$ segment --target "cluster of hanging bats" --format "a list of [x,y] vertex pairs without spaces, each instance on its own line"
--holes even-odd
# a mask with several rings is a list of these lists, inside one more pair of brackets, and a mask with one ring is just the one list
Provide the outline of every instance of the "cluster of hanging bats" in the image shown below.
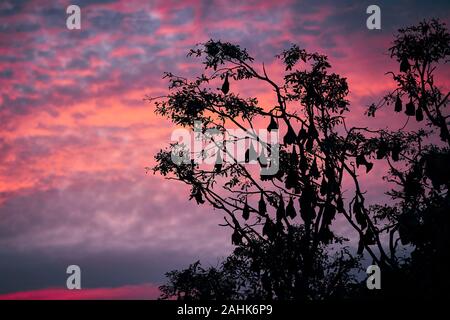
[[[299,186],[300,177],[296,169],[299,165],[300,170],[306,175],[306,172],[309,168],[309,175],[316,179],[320,178],[320,171],[319,171],[316,158],[313,159],[311,166],[309,166],[306,157],[298,157],[297,152],[295,146],[290,156],[290,165],[287,171],[285,183],[287,189],[295,189],[295,192],[300,195],[299,199],[300,211],[301,218],[309,225],[316,216],[315,207],[318,200],[314,188],[311,183],[306,180],[300,194],[300,184]],[[297,215],[294,203],[293,197],[290,197],[288,204],[285,205],[282,195],[275,205],[276,209],[276,223],[267,218],[261,233],[269,238],[275,237],[282,225],[282,221],[287,218],[294,219]],[[290,124],[283,139],[284,145],[291,145],[300,141],[300,154],[307,150],[312,151],[314,140],[320,135],[313,123],[308,128],[308,132],[303,126],[297,135]],[[337,201],[337,207],[330,205],[326,206],[323,215],[322,225],[326,227],[321,228],[320,235],[323,240],[331,240],[332,234],[328,227],[329,227],[337,211],[344,211],[343,199],[339,197]],[[323,197],[329,188],[337,192],[339,188],[334,175],[334,170],[329,168],[325,173],[320,186],[320,192]],[[245,154],[245,162],[258,161],[262,167],[268,164],[262,150],[259,156],[251,143]],[[262,192],[258,205],[258,212],[260,216],[267,216],[267,206]],[[357,157],[357,165],[365,165],[368,172],[372,168],[373,164],[367,162],[363,155]],[[274,178],[282,179],[284,172],[280,169],[275,175],[261,175],[261,180],[270,180]],[[232,235],[232,243],[236,245],[242,243],[242,234],[236,229]],[[242,212],[242,217],[245,221],[249,219],[251,210],[246,200]],[[224,94],[228,94],[230,87],[228,74],[226,74],[221,89]],[[279,129],[278,123],[272,115],[267,130],[270,132]],[[222,159],[218,156],[215,166],[216,173],[220,172],[222,168]],[[356,204],[355,208],[362,215],[361,208]]]
[[[306,157],[298,157],[295,146],[290,156],[290,165],[284,173],[281,169],[274,175],[261,176],[261,180],[269,180],[275,178],[281,179],[286,172],[285,185],[287,189],[294,189],[296,194],[300,194],[299,200],[300,214],[306,225],[310,225],[316,215],[315,207],[318,199],[314,188],[309,180],[305,179],[301,193],[299,185],[300,177],[296,168],[299,167],[301,172],[306,176],[306,172],[309,168],[309,176],[316,179],[321,177],[315,157],[309,167]],[[297,215],[292,196],[286,207],[282,195],[276,205],[276,224],[269,217],[263,226],[262,233],[270,238],[274,237],[282,226],[282,221],[287,218],[294,219]],[[304,155],[304,151],[312,151],[314,140],[320,135],[312,122],[307,131],[303,126],[297,135],[291,125],[288,125],[287,131],[283,139],[284,145],[291,145],[297,142],[300,147],[300,153]],[[322,226],[319,232],[319,236],[325,243],[330,241],[333,236],[329,228],[336,212],[344,212],[344,204],[342,198],[338,196],[336,200],[336,206],[326,203],[322,217]],[[442,171],[437,173],[437,167],[443,169],[442,162],[449,164],[449,155],[441,156],[436,154],[436,157],[425,157],[423,162],[427,176],[431,179],[434,185],[439,185],[447,182],[448,178],[442,178]],[[324,174],[319,191],[322,196],[326,195],[328,191],[339,195],[339,185],[336,180],[334,170],[329,167],[324,169]],[[367,225],[362,206],[356,197],[352,207],[355,217],[362,230],[366,230],[364,237],[365,243],[374,243],[374,237]],[[399,161],[401,147],[399,143],[389,144],[381,139],[376,154],[376,159],[382,159],[390,155],[393,161]],[[262,167],[267,165],[267,160],[262,151],[259,156],[251,143],[245,154],[245,162],[258,161]],[[420,104],[417,109],[411,99],[406,105],[405,113],[409,116],[415,116],[417,121],[423,121],[423,108]],[[355,158],[357,167],[365,166],[367,174],[373,167],[373,163],[369,162],[362,153]],[[258,211],[261,216],[266,216],[268,209],[262,192],[258,205]],[[229,74],[225,74],[224,81],[220,89],[226,96],[230,89]],[[232,236],[232,243],[237,245],[242,243],[242,235],[236,228]],[[279,129],[278,124],[272,115],[267,128],[268,132]],[[246,200],[242,212],[242,218],[247,221],[250,217],[250,208]],[[394,112],[401,112],[403,108],[401,97],[397,95]],[[407,72],[410,68],[408,60],[402,59],[400,67],[400,72]],[[222,160],[219,152],[214,171],[218,174],[222,169]],[[200,190],[194,194],[198,203],[203,203]],[[445,169],[446,176],[450,176],[449,169]],[[362,240],[357,251],[362,251]]]
[[[414,104],[412,100],[411,100],[406,104],[405,109],[405,114],[408,116],[415,116],[416,120],[420,122],[424,119],[423,112],[423,106],[419,104],[418,108],[416,109]],[[400,66],[400,72],[408,72],[410,69],[410,65],[408,60],[405,56],[401,61]],[[402,101],[399,95],[397,95],[395,105],[395,109],[394,107],[395,112],[401,112],[403,107],[402,105]]]

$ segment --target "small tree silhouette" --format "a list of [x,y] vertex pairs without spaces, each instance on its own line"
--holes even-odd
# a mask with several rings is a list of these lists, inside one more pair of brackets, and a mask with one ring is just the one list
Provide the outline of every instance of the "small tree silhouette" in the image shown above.
[[283,300],[308,300],[331,299],[349,297],[354,291],[357,282],[354,271],[359,267],[358,261],[345,248],[333,253],[328,252],[324,246],[318,246],[313,258],[310,269],[305,264],[309,258],[305,254],[306,239],[303,227],[291,227],[291,231],[288,236],[279,238],[277,242],[267,242],[251,235],[253,241],[249,243],[241,243],[228,258],[217,267],[202,268],[199,261],[180,271],[172,271],[166,274],[169,280],[167,284],[160,287],[162,300],[174,297],[180,300],[239,300],[243,299],[264,300],[278,299]]

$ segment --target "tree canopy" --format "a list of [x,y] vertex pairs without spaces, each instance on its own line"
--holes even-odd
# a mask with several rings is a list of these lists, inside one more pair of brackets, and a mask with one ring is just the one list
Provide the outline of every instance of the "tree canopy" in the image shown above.
[[[435,75],[439,67],[448,62],[450,50],[450,36],[444,23],[431,19],[414,26],[399,30],[389,51],[399,66],[399,71],[388,71],[397,88],[367,108],[367,115],[374,118],[379,108],[390,108],[390,112],[405,112],[405,119],[427,124],[416,130],[389,131],[384,129],[347,126],[346,116],[353,111],[347,97],[349,91],[347,80],[334,72],[327,56],[306,50],[295,45],[275,57],[285,67],[278,83],[269,76],[264,65],[259,66],[247,50],[235,44],[214,40],[210,40],[191,49],[187,56],[199,59],[205,70],[193,80],[167,72],[164,76],[169,81],[169,92],[163,97],[153,98],[156,113],[169,119],[175,124],[201,133],[202,144],[210,146],[194,153],[187,145],[175,143],[155,156],[157,163],[153,170],[171,179],[179,180],[191,187],[191,198],[201,205],[208,205],[224,214],[224,225],[232,229],[231,241],[237,248],[220,266],[204,269],[198,261],[185,270],[168,272],[169,283],[161,287],[163,298],[198,299],[323,299],[352,296],[363,289],[355,276],[364,252],[381,268],[386,285],[381,292],[366,294],[389,297],[395,295],[442,295],[450,285],[444,263],[449,257],[449,225],[450,145],[448,103],[449,94],[437,82]],[[384,177],[394,188],[385,191],[392,197],[391,203],[368,206],[362,183],[374,166],[382,161],[388,169]],[[274,105],[262,105],[256,97],[244,97],[239,91],[240,82],[262,82],[273,94]],[[359,236],[356,254],[352,254],[344,235],[338,233],[333,227],[338,216],[347,223]],[[238,142],[245,146],[245,158],[240,160],[230,151],[229,144]],[[267,132],[278,132],[282,138],[275,142],[256,133],[262,122]],[[225,134],[232,126],[246,133],[245,137]],[[174,153],[190,159],[181,163],[173,162]],[[277,172],[265,174],[264,168],[276,164]],[[215,164],[203,164],[206,158],[215,158]],[[227,138],[220,142],[212,130]]]

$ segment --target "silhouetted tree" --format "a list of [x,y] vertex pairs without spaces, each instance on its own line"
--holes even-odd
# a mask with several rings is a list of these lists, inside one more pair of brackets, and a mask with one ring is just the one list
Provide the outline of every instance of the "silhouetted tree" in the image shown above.
[[[446,286],[436,283],[445,271],[444,259],[448,259],[448,215],[449,201],[448,146],[440,146],[433,142],[434,131],[438,130],[443,143],[450,144],[446,110],[449,94],[443,94],[435,83],[434,74],[437,65],[448,58],[450,37],[443,23],[433,20],[400,31],[389,52],[400,64],[400,72],[391,72],[398,87],[379,102],[369,107],[368,116],[374,116],[378,108],[392,105],[396,112],[402,111],[405,100],[406,115],[415,117],[419,122],[426,118],[431,129],[406,132],[393,132],[346,126],[345,114],[350,111],[347,99],[348,88],[346,79],[330,71],[331,67],[326,56],[309,52],[294,45],[277,56],[285,70],[280,84],[270,78],[263,64],[259,71],[248,52],[237,45],[211,40],[191,50],[188,55],[203,58],[205,72],[192,81],[166,72],[170,90],[169,95],[155,99],[157,113],[167,117],[176,124],[204,133],[211,128],[223,133],[229,125],[246,131],[249,139],[244,161],[234,158],[224,143],[218,143],[213,135],[203,135],[202,140],[216,147],[194,153],[185,146],[175,143],[156,155],[157,165],[152,169],[171,179],[182,181],[191,187],[191,198],[199,204],[208,203],[225,214],[225,225],[232,228],[232,243],[238,247],[232,256],[218,268],[203,270],[198,263],[183,271],[169,273],[169,285],[161,287],[165,297],[180,296],[192,298],[218,298],[224,292],[231,297],[268,297],[278,299],[312,299],[337,297],[325,288],[331,283],[324,275],[333,268],[328,263],[317,269],[317,261],[328,261],[346,266],[338,279],[352,280],[351,269],[358,266],[351,256],[344,260],[343,239],[331,229],[336,216],[341,215],[359,235],[358,254],[365,252],[383,269],[386,296],[411,292],[415,294],[432,291],[434,284],[442,289]],[[373,168],[372,158],[386,161],[389,168],[385,179],[400,187],[388,193],[398,202],[388,205],[367,207],[359,179]],[[244,98],[237,92],[238,82],[258,81],[274,92],[275,105],[261,106],[256,97]],[[283,137],[279,143],[264,140],[253,132],[254,126],[266,118],[268,131],[278,130]],[[222,293],[203,283],[224,278],[233,279],[225,283]],[[340,246],[340,258],[330,260],[327,252],[332,244]],[[262,175],[264,168],[276,161],[280,169],[272,175]],[[340,297],[350,295],[351,285],[335,285]],[[177,163],[171,160],[173,153],[190,158],[190,162]],[[244,287],[250,291],[240,296],[241,283],[229,274],[248,280]],[[208,157],[216,157],[216,164],[208,166],[197,163]],[[416,282],[419,272],[438,270]],[[261,174],[248,165],[252,160],[260,165]],[[346,179],[352,183],[344,194],[341,183]],[[410,250],[411,256],[398,249],[399,245]],[[242,273],[242,266],[251,269],[252,274]],[[270,290],[264,288],[265,279],[270,279]],[[275,261],[273,265],[257,262],[262,260]],[[196,119],[201,121],[201,128],[194,128]],[[279,152],[279,157],[273,157],[274,146]],[[237,141],[238,137],[230,136],[228,142]],[[237,262],[230,267],[227,263],[230,259]],[[322,276],[321,286],[317,281]]]
[[[252,172],[245,163],[240,162],[230,154],[223,144],[215,150],[218,161],[214,167],[198,166],[196,159],[208,157],[208,150],[203,150],[197,154],[190,154],[192,162],[176,163],[172,160],[172,151],[186,154],[190,151],[177,144],[155,156],[158,163],[154,169],[165,176],[182,181],[191,186],[191,198],[200,204],[207,202],[226,213],[225,223],[233,229],[232,242],[236,245],[244,244],[253,248],[256,241],[274,245],[292,237],[297,225],[304,224],[304,238],[302,242],[302,264],[295,267],[297,271],[290,270],[298,292],[294,296],[307,296],[316,277],[313,265],[321,246],[333,243],[338,239],[332,231],[331,226],[337,213],[342,214],[367,241],[360,241],[361,250],[365,247],[375,261],[383,262],[369,246],[375,245],[383,252],[381,241],[375,238],[373,227],[366,218],[367,212],[357,178],[357,167],[363,166],[366,172],[371,170],[372,164],[367,162],[361,149],[356,127],[345,131],[343,114],[348,111],[348,87],[345,78],[329,72],[330,66],[326,56],[309,52],[294,46],[277,57],[285,66],[284,82],[280,86],[270,79],[263,65],[260,73],[253,65],[253,58],[243,49],[236,45],[211,40],[196,49],[191,50],[189,56],[204,57],[205,69],[211,72],[200,75],[194,82],[167,72],[171,93],[156,101],[156,112],[169,118],[176,124],[194,129],[195,120],[202,120],[202,132],[213,128],[224,133],[227,125],[233,125],[247,132],[252,141],[246,152],[246,162],[257,160],[261,166],[268,161],[278,161],[279,169],[275,174],[267,176]],[[260,107],[256,98],[243,98],[233,92],[238,82],[254,80],[264,83],[274,91],[277,105]],[[279,143],[279,159],[271,158],[272,147],[268,141],[263,141],[250,130],[257,118],[267,118],[269,131],[280,130],[284,137]],[[354,195],[346,201],[340,189],[345,175],[349,175],[355,183]],[[258,155],[253,145],[256,141],[264,146]],[[220,78],[223,82],[220,89],[215,89],[214,84]],[[228,156],[229,161],[222,161],[221,151]],[[203,139],[214,143],[214,138],[206,135]],[[267,269],[269,278],[276,278],[275,274]],[[346,209],[345,202],[351,203]]]
[[[448,289],[450,285],[447,262],[450,258],[450,200],[448,191],[450,184],[450,145],[448,100],[450,92],[442,92],[442,87],[437,80],[439,76],[439,67],[448,62],[450,51],[450,35],[444,23],[434,19],[400,30],[390,50],[391,56],[399,62],[399,72],[389,72],[397,85],[396,89],[388,94],[376,105],[369,107],[369,115],[375,116],[376,109],[393,107],[395,113],[404,111],[408,121],[426,122],[426,128],[421,128],[407,132],[395,132],[379,131],[379,137],[368,141],[367,149],[375,152],[378,159],[386,159],[389,169],[385,179],[393,183],[398,187],[388,192],[395,202],[386,206],[377,205],[372,208],[373,215],[382,229],[389,237],[390,255],[396,260],[397,268],[391,272],[390,290],[384,290],[383,294],[431,298],[449,296]],[[409,247],[410,255],[403,254],[396,249],[401,245]],[[389,155],[386,145],[396,146],[396,152]]]

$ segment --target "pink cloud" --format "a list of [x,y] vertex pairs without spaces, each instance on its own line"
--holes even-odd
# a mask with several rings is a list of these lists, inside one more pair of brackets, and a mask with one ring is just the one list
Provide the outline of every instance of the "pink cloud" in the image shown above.
[[0,295],[0,300],[129,300],[154,300],[158,298],[160,294],[158,287],[152,284],[141,284],[139,285],[131,285],[112,288],[92,288],[77,290],[70,290],[62,288],[51,288],[11,293]]

